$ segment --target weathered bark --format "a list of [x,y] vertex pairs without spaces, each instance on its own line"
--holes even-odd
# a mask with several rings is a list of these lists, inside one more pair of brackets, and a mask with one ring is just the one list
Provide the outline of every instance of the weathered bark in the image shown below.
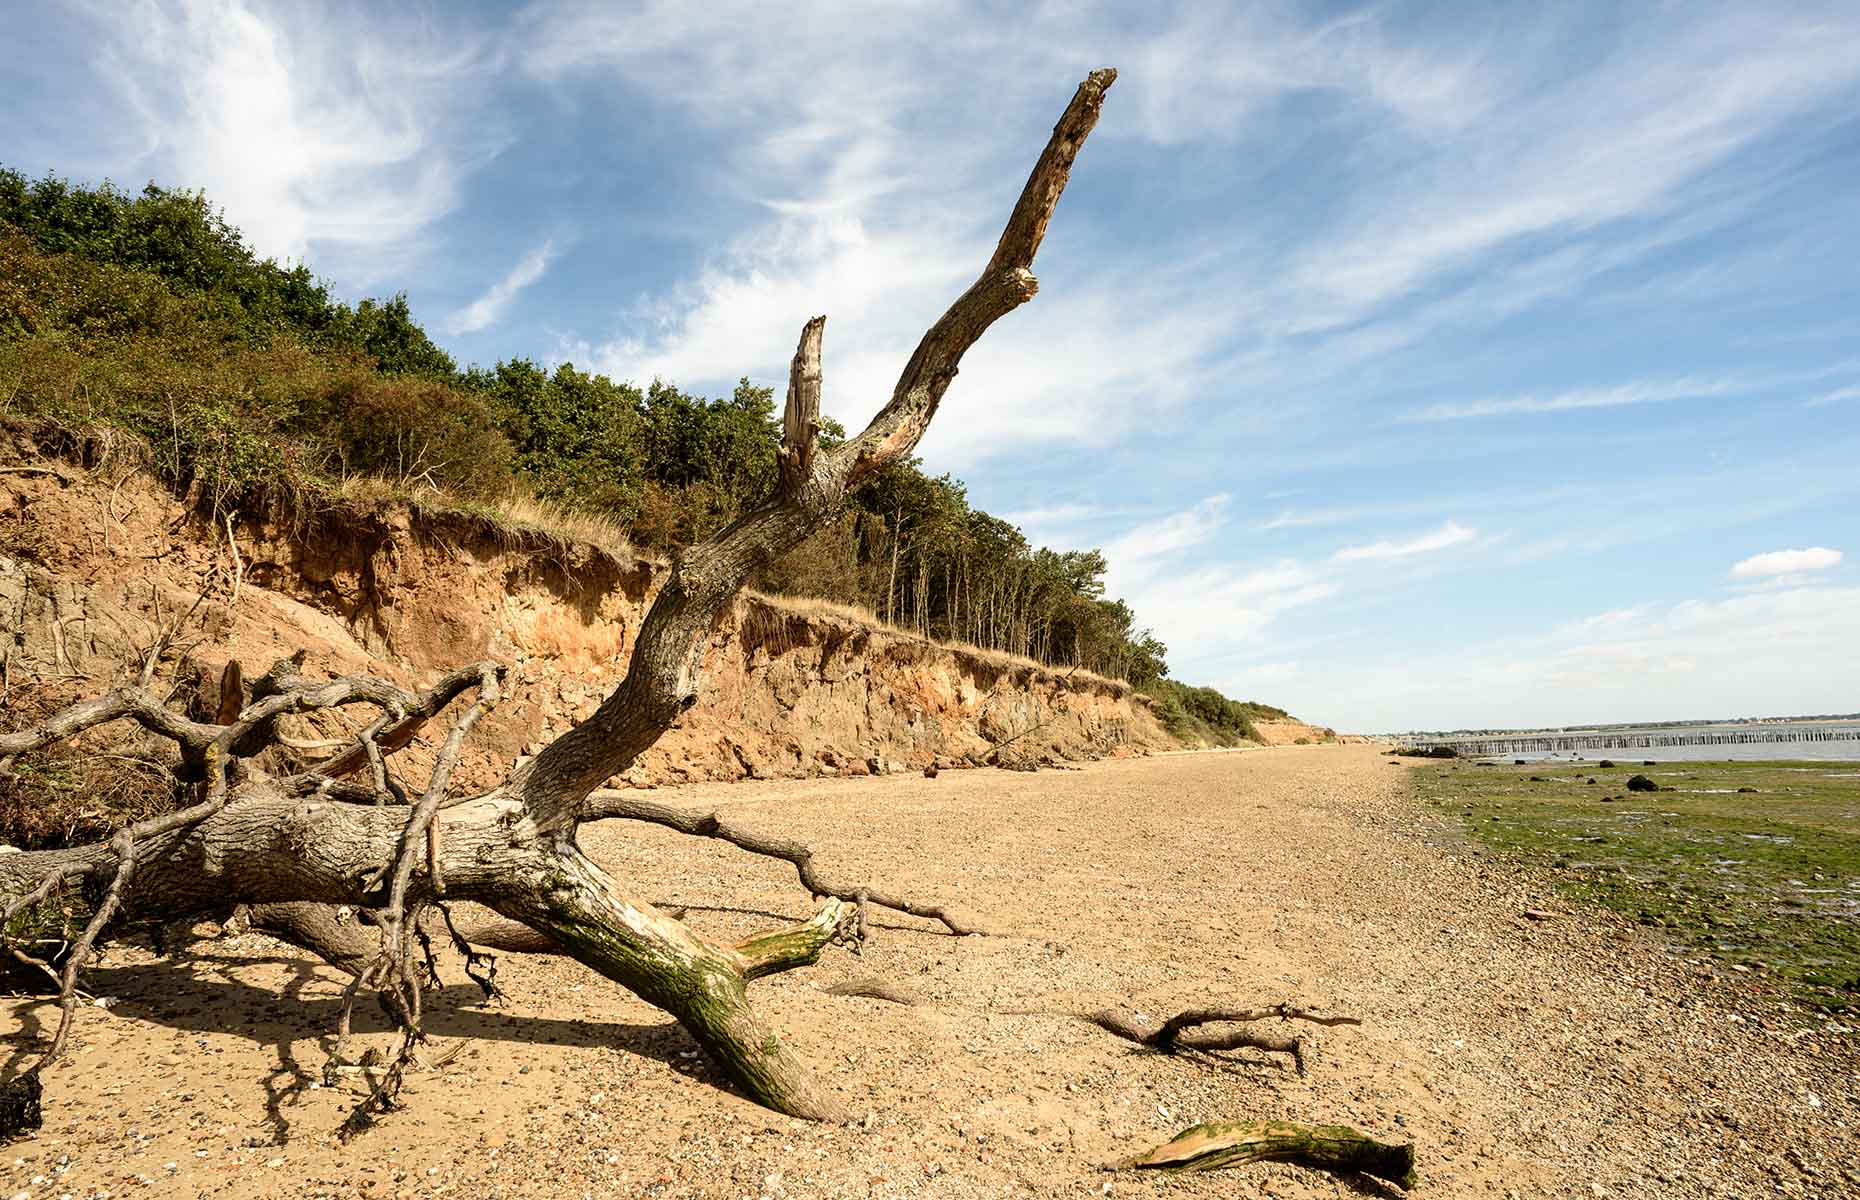
[[792,363],[784,413],[782,445],[778,453],[782,492],[790,495],[799,491],[811,474],[820,426],[819,422],[822,376],[820,361],[820,345],[826,317],[820,316],[807,322]]
[[1190,1127],[1165,1144],[1119,1165],[1127,1168],[1178,1171],[1212,1170],[1258,1161],[1290,1162],[1339,1173],[1359,1173],[1390,1181],[1410,1190],[1416,1186],[1413,1145],[1382,1143],[1346,1125],[1304,1125],[1282,1121],[1208,1123]]
[[352,976],[360,976],[372,963],[380,948],[379,933],[363,927],[350,910],[342,906],[306,901],[287,902],[238,906],[225,928],[227,933],[238,933],[249,929],[263,932],[306,950]]
[[608,875],[575,849],[551,858],[539,886],[481,898],[501,913],[550,935],[567,953],[676,1017],[740,1088],[764,1105],[794,1116],[826,1120],[844,1117],[844,1107],[818,1084],[802,1062],[750,1008],[745,990],[750,978],[815,962],[838,928],[841,904],[832,900],[807,924],[747,941],[748,952],[714,946],[698,938],[684,925],[624,896]]

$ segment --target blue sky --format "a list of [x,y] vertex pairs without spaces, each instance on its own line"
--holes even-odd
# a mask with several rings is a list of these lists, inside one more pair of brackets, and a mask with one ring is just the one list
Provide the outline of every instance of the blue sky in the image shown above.
[[1121,70],[1036,265],[1043,291],[973,350],[922,449],[929,470],[959,473],[975,501],[1052,546],[1105,548],[1113,585],[1170,646],[1175,675],[1356,730],[1860,710],[1860,6],[1835,4],[1370,5],[802,4],[280,5],[201,3],[26,6],[10,15],[0,159],[29,172],[204,187],[264,253],[306,260],[348,297],[405,290],[421,320],[465,363],[522,355],[718,393],[741,375],[779,385],[803,319],[827,312],[826,409],[858,424],[881,404],[917,336],[978,270],[1054,118],[1089,67]]

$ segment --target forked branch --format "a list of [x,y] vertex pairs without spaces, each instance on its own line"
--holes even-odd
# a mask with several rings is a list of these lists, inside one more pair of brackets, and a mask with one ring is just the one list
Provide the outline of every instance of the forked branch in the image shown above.
[[646,821],[689,835],[719,839],[748,852],[784,860],[795,867],[799,881],[814,897],[831,897],[854,904],[873,905],[942,923],[951,933],[960,936],[987,933],[972,917],[943,905],[914,901],[866,886],[855,886],[826,879],[814,864],[814,851],[804,843],[733,826],[720,812],[698,813],[654,802],[620,791],[601,790],[593,793],[583,807],[583,820],[607,818]]
[[770,500],[681,557],[642,624],[627,676],[590,718],[549,745],[511,781],[531,814],[544,827],[568,827],[588,794],[625,768],[696,700],[700,640],[754,572],[793,548],[837,515],[849,490],[878,469],[908,456],[922,437],[966,352],[997,319],[1034,296],[1038,285],[1029,271],[1080,148],[1096,123],[1115,70],[1093,71],[1078,88],[1031,173],[993,254],[979,277],[925,333],[884,406],[862,433],[828,452],[805,452],[804,435],[818,411],[822,317],[807,321],[796,350],[785,417],[782,482]]

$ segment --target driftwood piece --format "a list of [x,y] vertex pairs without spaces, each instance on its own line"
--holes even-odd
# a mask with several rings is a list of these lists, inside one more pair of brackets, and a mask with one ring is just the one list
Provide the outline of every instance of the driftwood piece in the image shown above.
[[1205,1026],[1219,1024],[1245,1024],[1266,1020],[1299,1021],[1322,1026],[1361,1025],[1360,1018],[1287,1004],[1250,1008],[1211,1007],[1185,1010],[1157,1025],[1129,1008],[1119,1007],[1079,1015],[1116,1036],[1168,1053],[1184,1050],[1208,1052],[1248,1047],[1291,1055],[1300,1074],[1307,1072],[1312,1049],[1301,1036],[1250,1029],[1208,1030]]
[[824,986],[821,990],[832,995],[850,997],[870,998],[904,1006],[918,1006],[925,1003],[924,997],[913,990],[875,977],[864,977],[839,982]]
[[1125,1168],[1173,1171],[1202,1171],[1236,1166],[1258,1161],[1288,1162],[1343,1174],[1358,1173],[1389,1181],[1411,1191],[1416,1185],[1413,1145],[1382,1143],[1351,1127],[1340,1125],[1304,1125],[1285,1121],[1211,1122],[1187,1128],[1170,1141],[1118,1166]]

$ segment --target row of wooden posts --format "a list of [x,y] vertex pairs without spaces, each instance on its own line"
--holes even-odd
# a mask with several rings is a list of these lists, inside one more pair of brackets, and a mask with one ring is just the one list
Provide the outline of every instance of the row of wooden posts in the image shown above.
[[1474,757],[1524,753],[1567,752],[1591,750],[1617,750],[1688,746],[1707,746],[1860,740],[1860,728],[1838,729],[1808,729],[1766,728],[1728,732],[1641,731],[1617,733],[1550,734],[1515,737],[1479,738],[1442,738],[1406,737],[1401,742],[1408,748],[1427,749],[1439,746],[1450,747],[1461,755]]

